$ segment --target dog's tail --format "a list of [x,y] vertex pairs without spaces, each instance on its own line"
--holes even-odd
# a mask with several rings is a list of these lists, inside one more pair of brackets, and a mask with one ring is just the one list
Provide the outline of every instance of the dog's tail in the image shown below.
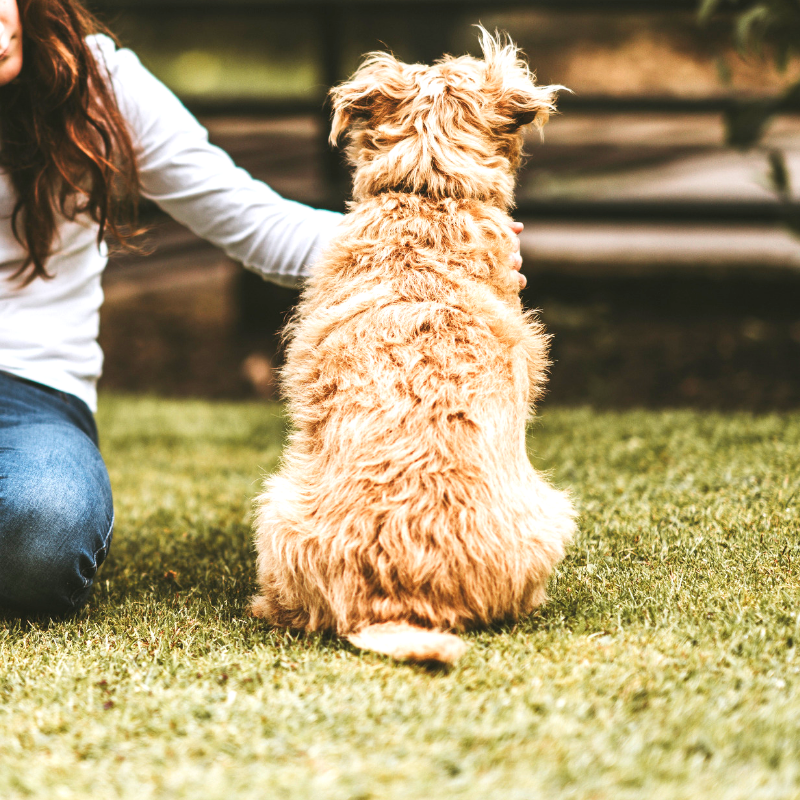
[[436,662],[451,664],[458,660],[469,646],[457,636],[443,631],[424,628],[404,622],[387,622],[369,625],[345,637],[356,647],[390,656],[400,661]]

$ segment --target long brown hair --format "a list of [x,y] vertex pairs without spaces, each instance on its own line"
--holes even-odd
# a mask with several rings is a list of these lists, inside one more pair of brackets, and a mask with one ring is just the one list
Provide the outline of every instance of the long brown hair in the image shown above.
[[0,89],[0,164],[8,173],[17,197],[11,220],[14,235],[27,251],[27,258],[13,277],[23,277],[25,285],[38,277],[50,277],[45,264],[51,254],[60,216],[72,219],[85,213],[99,226],[98,243],[107,230],[123,243],[130,239],[132,229],[122,223],[125,209],[130,220],[135,216],[139,179],[131,136],[106,75],[86,41],[88,35],[106,30],[77,0],[18,0],[23,40],[23,65],[19,77]]

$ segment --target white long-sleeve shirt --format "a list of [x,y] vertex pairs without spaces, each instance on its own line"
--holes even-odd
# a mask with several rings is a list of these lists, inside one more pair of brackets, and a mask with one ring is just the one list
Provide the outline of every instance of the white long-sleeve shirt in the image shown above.
[[[209,143],[206,131],[162,83],[143,67],[133,51],[117,48],[111,39],[100,34],[87,40],[109,75],[121,111],[132,134],[143,193],[180,222],[268,280],[288,286],[299,284],[332,234],[341,216],[286,200],[234,164],[223,151]],[[0,171],[0,370],[76,395],[96,410],[96,383],[101,373],[103,356],[98,343],[99,310],[103,300],[101,277],[107,263],[107,248],[97,243],[98,227],[87,216],[73,221],[62,219],[47,268],[53,279],[36,279],[25,287],[9,279],[25,260],[25,251],[13,235],[10,218],[16,198],[9,177]]]

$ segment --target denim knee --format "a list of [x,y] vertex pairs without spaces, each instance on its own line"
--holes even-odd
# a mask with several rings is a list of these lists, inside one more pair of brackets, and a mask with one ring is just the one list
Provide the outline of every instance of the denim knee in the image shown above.
[[96,572],[108,553],[113,525],[113,503],[106,469],[94,443],[82,433],[64,426],[38,426],[35,432],[28,430],[25,442],[3,448],[0,487],[0,602],[24,613],[64,614],[77,609],[87,598]]

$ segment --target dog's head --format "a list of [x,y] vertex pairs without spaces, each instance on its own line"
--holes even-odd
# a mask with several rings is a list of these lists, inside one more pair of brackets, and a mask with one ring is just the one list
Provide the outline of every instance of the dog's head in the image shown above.
[[483,59],[447,56],[430,66],[404,64],[388,53],[370,53],[351,79],[332,90],[333,116],[331,142],[336,145],[344,132],[349,132],[348,157],[354,167],[354,199],[359,200],[388,190],[422,194],[436,199],[451,198],[479,199],[507,207],[513,202],[514,173],[520,162],[523,128],[530,123],[540,128],[554,110],[555,93],[561,86],[536,86],[528,66],[520,59],[518,50],[511,42],[480,28]]

